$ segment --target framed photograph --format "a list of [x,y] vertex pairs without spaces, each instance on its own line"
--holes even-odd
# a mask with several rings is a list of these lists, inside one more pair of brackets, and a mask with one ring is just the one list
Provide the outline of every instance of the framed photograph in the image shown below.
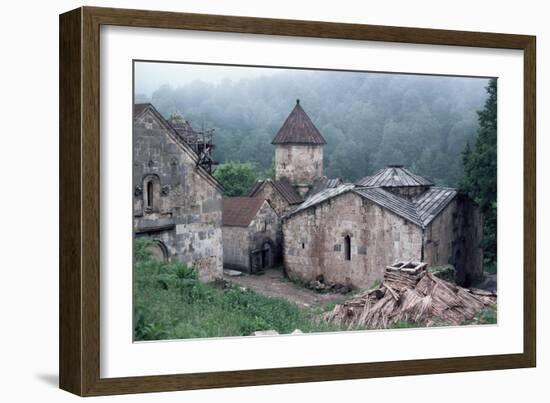
[[60,388],[84,396],[532,367],[536,365],[535,157],[535,36],[84,7],[60,15]]

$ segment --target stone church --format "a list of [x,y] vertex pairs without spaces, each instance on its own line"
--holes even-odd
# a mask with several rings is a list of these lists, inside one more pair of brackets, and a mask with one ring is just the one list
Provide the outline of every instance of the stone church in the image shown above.
[[134,230],[136,238],[147,238],[154,241],[154,251],[160,259],[183,261],[192,265],[203,279],[212,279],[223,275],[223,264],[249,272],[281,264],[289,277],[308,282],[323,277],[324,282],[366,288],[381,277],[386,266],[397,260],[420,260],[435,266],[451,264],[456,267],[458,283],[467,285],[482,275],[482,251],[480,247],[482,220],[478,207],[472,200],[451,188],[437,186],[429,179],[416,174],[401,165],[389,165],[355,183],[345,183],[337,178],[331,179],[323,175],[324,138],[298,101],[271,143],[275,146],[275,178],[257,182],[248,197],[223,199],[221,186],[211,174],[213,144],[207,139],[211,132],[198,133],[180,116],[172,116],[167,122],[151,104],[134,105]]
[[135,237],[153,240],[152,252],[160,259],[181,261],[187,263],[196,269],[201,279],[210,280],[222,276],[222,187],[211,174],[207,166],[201,163],[204,159],[204,145],[187,140],[199,137],[186,122],[173,116],[174,126],[169,122],[150,104],[135,104],[134,109],[133,138],[133,184],[134,188],[133,201],[134,231]]
[[388,166],[354,184],[323,176],[323,147],[326,142],[298,101],[272,142],[275,147],[275,179],[258,182],[249,196],[265,198],[280,216],[281,245],[284,267],[289,277],[309,281],[322,277],[326,282],[366,288],[381,277],[386,266],[397,260],[420,260],[435,266],[451,264],[456,268],[458,281],[466,285],[482,275],[482,251],[480,247],[482,223],[479,209],[474,202],[454,189],[436,186],[430,179],[417,175],[401,165]]
[[276,246],[280,237],[279,217],[267,200],[256,197],[225,197],[223,201],[223,224],[222,228],[223,244],[223,259],[224,267],[250,273],[261,273],[264,269],[272,267],[277,263]]

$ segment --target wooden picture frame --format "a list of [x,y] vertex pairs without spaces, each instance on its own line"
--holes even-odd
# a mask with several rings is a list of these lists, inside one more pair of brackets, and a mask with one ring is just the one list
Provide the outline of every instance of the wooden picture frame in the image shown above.
[[[534,36],[319,22],[134,10],[84,7],[60,15],[60,295],[60,388],[82,396],[102,395],[319,381],[533,367],[536,363],[536,212],[536,150],[535,146],[536,80],[536,40]],[[100,378],[99,256],[100,232],[99,112],[100,30],[101,25],[161,28],[343,39],[523,50],[524,54],[524,246],[524,302],[523,353],[497,355],[333,365],[116,378]]]

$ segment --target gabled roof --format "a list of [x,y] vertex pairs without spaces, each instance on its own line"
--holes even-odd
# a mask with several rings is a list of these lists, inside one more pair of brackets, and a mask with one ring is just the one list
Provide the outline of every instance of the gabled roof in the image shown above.
[[401,165],[389,165],[370,176],[368,176],[356,182],[358,186],[370,186],[393,187],[427,186],[431,186],[435,184],[429,179],[413,173]]
[[303,199],[297,192],[288,179],[282,178],[281,180],[265,179],[267,180],[255,182],[256,183],[249,195],[250,197],[254,197],[265,184],[271,183],[277,191],[289,205],[297,204],[301,203]]
[[353,191],[363,197],[385,208],[415,224],[423,228],[430,224],[433,220],[454,198],[457,194],[456,190],[449,188],[437,187],[433,187],[424,192],[411,200],[396,195],[380,187],[372,188],[357,188]]
[[300,101],[297,100],[296,105],[287,118],[272,141],[272,144],[305,144],[322,145],[327,143],[319,131],[305,112],[300,105]]
[[398,196],[388,191],[378,187],[379,188],[356,188],[355,193],[385,208],[415,224],[422,226],[422,222],[416,210],[415,204],[406,198]]
[[[142,103],[140,104],[134,104],[133,111],[133,120],[135,125],[137,118],[148,110],[154,115],[162,126],[166,129],[165,133],[183,149],[196,164],[198,161],[199,157],[190,145],[186,142],[184,140],[176,130],[151,103]],[[219,181],[209,172],[199,165],[195,165],[199,174],[213,184],[218,190],[223,191],[223,187]]]
[[137,117],[144,111],[149,107],[151,107],[153,108],[152,104],[148,103],[141,103],[137,104],[134,104],[134,119]]
[[265,201],[265,199],[258,197],[228,197],[223,199],[222,226],[231,226],[248,227],[253,220]]
[[361,197],[371,201],[414,224],[424,228],[430,224],[437,216],[454,198],[457,194],[456,190],[450,188],[436,187],[431,188],[411,200],[405,197],[401,197],[381,187],[358,187],[352,184],[345,184],[332,188],[328,188],[321,191],[308,198],[301,204],[297,206],[284,217],[287,218],[299,212],[319,204],[349,191],[353,192]]
[[285,218],[289,217],[297,213],[319,204],[334,197],[335,197],[352,190],[354,188],[354,184],[348,183],[347,184],[343,184],[333,188],[327,188],[309,197],[301,204],[297,206],[284,217]]
[[428,225],[449,203],[457,195],[457,191],[455,189],[442,187],[433,187],[413,199],[419,216],[424,226]]
[[344,183],[340,178],[335,178],[331,179],[324,176],[322,177],[318,177],[314,179],[312,186],[308,193],[307,192],[306,198],[310,197],[319,192],[328,188],[334,188]]

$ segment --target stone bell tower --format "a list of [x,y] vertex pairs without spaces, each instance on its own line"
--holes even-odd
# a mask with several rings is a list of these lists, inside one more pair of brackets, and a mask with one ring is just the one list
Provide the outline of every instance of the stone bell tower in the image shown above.
[[294,108],[285,121],[272,141],[275,146],[275,167],[276,181],[285,178],[289,180],[301,196],[304,196],[310,188],[315,178],[321,177],[323,173],[323,147],[326,141],[301,106],[298,98]]

